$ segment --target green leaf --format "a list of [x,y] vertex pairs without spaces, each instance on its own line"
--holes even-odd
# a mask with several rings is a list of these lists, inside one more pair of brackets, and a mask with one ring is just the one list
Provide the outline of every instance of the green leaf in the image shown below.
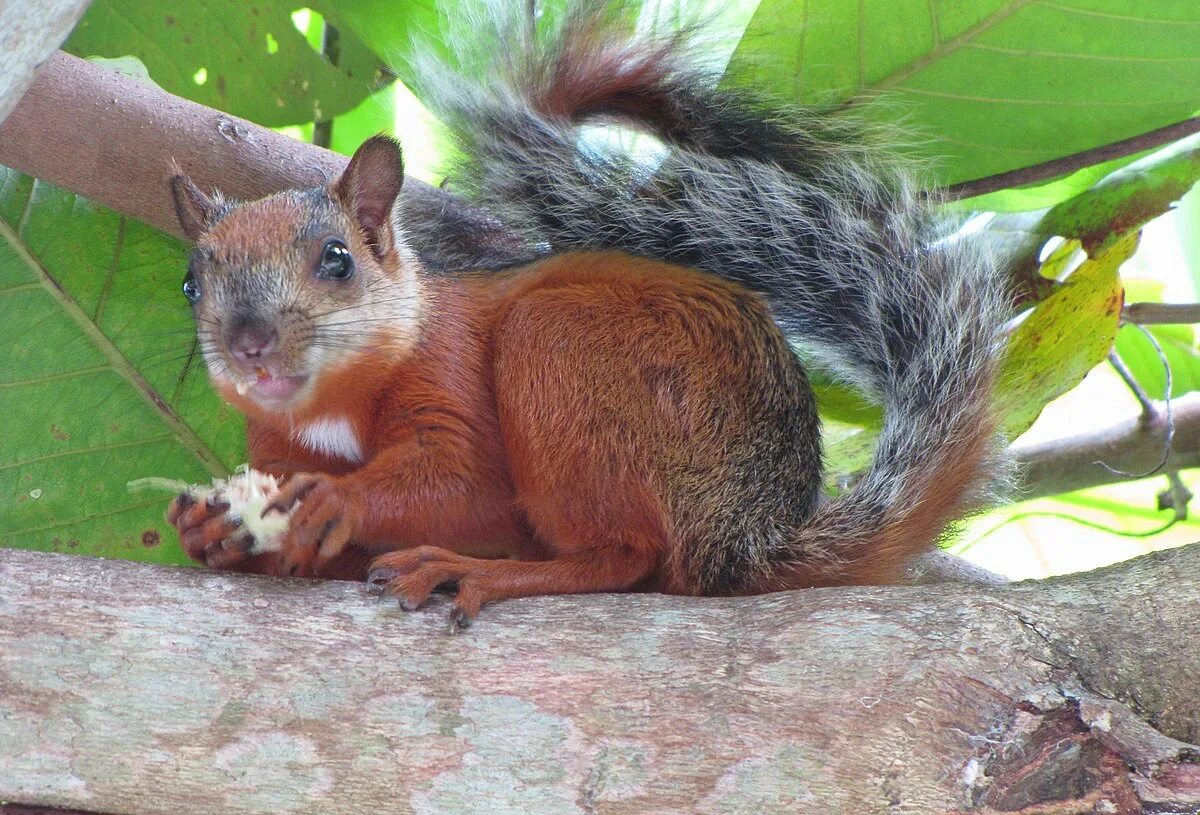
[[[1158,325],[1146,327],[1158,343],[1170,366],[1172,377],[1171,397],[1175,398],[1200,390],[1200,353],[1197,353],[1195,331],[1191,325]],[[1163,361],[1158,352],[1138,327],[1127,325],[1122,328],[1116,337],[1116,350],[1138,383],[1151,398],[1161,400],[1165,398],[1166,376]]]
[[[349,32],[343,39],[341,63],[336,68],[314,50],[292,23],[291,14],[299,6],[274,0],[256,0],[255,4],[222,2],[160,5],[132,0],[95,0],[63,47],[80,56],[119,57],[132,54],[144,63],[154,81],[170,92],[268,126],[280,126],[328,118],[356,107],[378,83],[377,58]],[[393,6],[393,15],[403,17],[402,7]]]
[[458,4],[453,2],[437,3],[433,0],[409,0],[401,6],[390,0],[323,0],[310,4],[334,23],[343,34],[350,33],[362,41],[371,51],[380,56],[394,72],[411,80],[409,60],[417,43],[438,43],[447,30],[446,21]]
[[[1089,371],[1107,357],[1117,332],[1123,292],[1118,268],[1136,251],[1139,233],[1131,233],[1102,252],[1080,264],[1054,293],[1037,305],[1018,326],[1010,338],[1000,374],[997,396],[1005,417],[1004,426],[1011,438],[1029,428],[1046,404],[1077,385]],[[1046,265],[1058,269],[1080,246],[1076,240],[1063,245],[1047,259]]]
[[330,148],[345,155],[352,155],[362,142],[374,135],[391,132],[393,128],[395,108],[395,87],[390,87],[368,97],[355,109],[337,117],[333,122]]
[[240,415],[217,399],[194,352],[192,319],[178,290],[186,262],[186,246],[167,235],[4,167],[0,169],[0,343],[6,349],[0,372],[0,542],[7,546],[120,557],[168,563],[185,562],[163,515],[169,496],[128,492],[127,481],[153,475],[203,482],[245,460],[243,424]]
[[914,152],[937,161],[937,181],[955,183],[1034,164],[1126,138],[1188,118],[1200,109],[1200,4],[1170,0],[1075,0],[1071,3],[1034,0],[763,0],[730,64],[756,86],[786,98],[819,103],[857,102],[882,96],[885,102],[870,113],[891,120],[900,111],[916,134]]
[[852,388],[839,383],[824,381],[814,373],[809,376],[822,417],[847,424],[878,428],[882,421],[883,411],[880,406],[867,400]]
[[878,440],[878,431],[874,429],[864,429],[860,431],[840,432],[835,428],[825,427],[826,442],[822,453],[825,465],[824,480],[824,489],[831,495],[841,492],[849,485],[856,475],[866,470],[870,463]]
[[1096,253],[1166,212],[1190,190],[1200,176],[1200,136],[1192,136],[1156,151],[1111,173],[1091,188],[1046,210],[1000,214],[991,221],[983,235],[1010,266],[1019,271],[1030,270],[1035,266],[1040,249],[1053,235],[1079,239],[1090,252]]

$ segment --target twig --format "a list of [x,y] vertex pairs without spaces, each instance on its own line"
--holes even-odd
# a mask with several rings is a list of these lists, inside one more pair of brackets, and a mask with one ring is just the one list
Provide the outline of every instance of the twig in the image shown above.
[[1165,532],[1186,518],[1186,514],[1181,518],[1178,513],[1168,520],[1150,529],[1138,531],[1124,530],[1064,512],[1041,510],[1033,510],[1013,514],[992,526],[966,544],[954,550],[960,556],[993,534],[1011,523],[1031,518],[1053,518],[1117,536],[1131,538],[1147,538],[1156,536]]
[[[1067,437],[1055,438],[1033,443],[1019,442],[1011,448],[1018,462],[1021,481],[1013,496],[1021,500],[1060,494],[1090,487],[1122,482],[1129,478],[1094,464],[1100,458],[1131,470],[1143,466],[1147,448],[1160,449],[1161,429],[1155,422],[1146,422],[1145,413],[1139,413],[1109,426]],[[1174,433],[1166,469],[1173,470],[1200,467],[1200,394],[1189,394],[1172,400],[1172,418]],[[1158,404],[1155,411],[1164,411],[1166,406]]]
[[[1164,404],[1166,430],[1163,441],[1163,451],[1160,461],[1151,469],[1142,473],[1128,472],[1115,468],[1100,460],[1094,462],[1114,474],[1134,479],[1147,477],[1159,471],[1166,465],[1171,453],[1171,446],[1175,431],[1172,409],[1171,392],[1173,381],[1170,363],[1158,341],[1148,329],[1138,324],[1137,327],[1154,347],[1163,365],[1166,378]],[[1151,402],[1142,389],[1138,386],[1130,373],[1125,368],[1123,376],[1128,376],[1127,382],[1143,405],[1142,422],[1148,427],[1154,427],[1159,414],[1158,408]],[[1124,364],[1117,370],[1120,374]],[[1115,355],[1110,355],[1110,362]]]
[[1121,319],[1124,323],[1143,325],[1170,324],[1187,324],[1200,323],[1200,304],[1192,303],[1181,304],[1167,303],[1140,302],[1125,305],[1122,310]]
[[1085,150],[1048,161],[973,180],[951,185],[943,190],[942,194],[946,199],[953,200],[973,197],[1000,190],[1029,184],[1054,178],[1082,168],[1145,151],[1171,142],[1200,131],[1200,117],[1195,117],[1132,137]]
[[1117,373],[1124,381],[1141,405],[1144,415],[1152,416],[1157,412],[1153,401],[1136,380],[1134,376],[1114,349],[1108,354],[1108,360]]
[[1168,488],[1158,494],[1158,509],[1170,509],[1174,511],[1176,519],[1182,521],[1188,519],[1188,508],[1191,500],[1194,496],[1184,483],[1178,471],[1174,471],[1167,474]]

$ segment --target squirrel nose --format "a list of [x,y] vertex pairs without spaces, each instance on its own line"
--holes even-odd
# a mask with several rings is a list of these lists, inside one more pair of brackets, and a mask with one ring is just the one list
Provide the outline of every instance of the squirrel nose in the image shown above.
[[276,348],[278,335],[274,327],[261,324],[249,324],[236,327],[229,336],[227,342],[230,352],[238,361],[248,363],[258,362],[271,354]]

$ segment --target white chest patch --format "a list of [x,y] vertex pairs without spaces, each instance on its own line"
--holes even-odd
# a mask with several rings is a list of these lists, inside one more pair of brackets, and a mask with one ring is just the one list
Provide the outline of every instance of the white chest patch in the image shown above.
[[341,458],[353,462],[361,462],[363,458],[360,443],[350,422],[344,417],[324,417],[308,423],[295,431],[297,440],[312,450],[329,456]]

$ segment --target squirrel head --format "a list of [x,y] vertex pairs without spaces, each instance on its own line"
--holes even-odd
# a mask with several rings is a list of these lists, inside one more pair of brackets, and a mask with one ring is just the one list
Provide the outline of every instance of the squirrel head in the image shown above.
[[417,342],[422,306],[419,261],[404,241],[399,222],[403,164],[399,145],[389,137],[375,136],[362,144],[341,176],[329,186],[284,192],[243,204],[205,193],[181,172],[170,179],[175,208],[184,233],[195,242],[182,292],[192,305],[200,345],[213,382],[233,403],[266,411],[300,410],[318,391],[322,375],[360,363],[395,361]]

